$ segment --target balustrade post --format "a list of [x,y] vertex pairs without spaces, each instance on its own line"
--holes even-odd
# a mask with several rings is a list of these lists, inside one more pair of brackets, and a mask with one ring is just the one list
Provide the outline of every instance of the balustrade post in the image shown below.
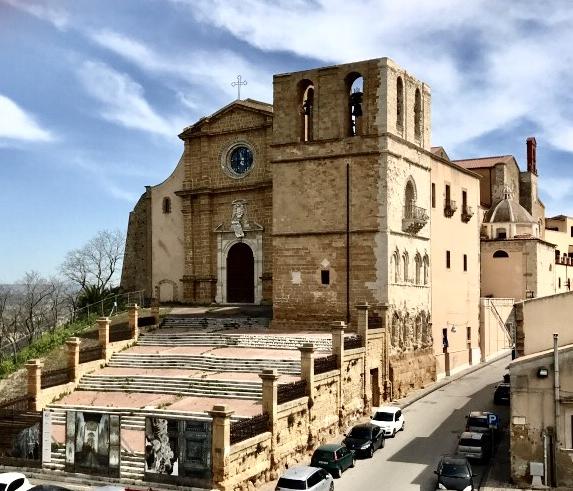
[[228,466],[228,458],[230,454],[230,433],[231,417],[234,412],[226,405],[214,405],[211,411],[206,411],[212,417],[212,438],[211,461],[212,468],[213,484],[218,485],[218,489],[226,489],[225,482],[229,479],[227,464]]
[[343,378],[344,356],[344,331],[346,327],[346,323],[342,321],[331,323],[332,343],[332,352],[336,357],[338,376],[338,381],[337,385],[338,389],[337,407],[336,408],[339,418],[339,425],[342,427],[344,423],[344,416],[343,412],[344,402],[344,387]]
[[360,304],[355,307],[358,311],[357,326],[357,333],[361,338],[361,347],[368,347],[368,322],[369,306],[367,302],[363,303],[365,304]]
[[314,399],[314,345],[311,343],[304,343],[302,347],[298,347],[301,354],[301,379],[307,381],[307,395],[312,399]]
[[72,337],[66,341],[67,355],[67,366],[69,371],[70,381],[77,383],[80,377],[79,368],[79,358],[80,346],[81,342],[78,337]]
[[278,433],[276,425],[277,425],[278,395],[278,383],[279,375],[276,369],[263,369],[259,376],[262,380],[262,404],[263,412],[268,414],[270,430],[272,435],[271,442],[271,460],[274,467],[275,461],[275,456],[276,440]]
[[29,405],[29,410],[34,411],[38,411],[42,409],[41,392],[41,377],[43,364],[39,359],[34,359],[26,363],[27,373],[27,389],[28,394],[31,398]]
[[107,365],[108,360],[111,355],[111,350],[109,344],[109,338],[110,320],[108,317],[104,317],[97,320],[98,326],[99,342],[102,350],[102,357]]
[[154,319],[154,324],[157,325],[160,323],[160,306],[159,302],[157,298],[152,298],[151,301],[151,314]]
[[138,318],[139,312],[139,308],[137,304],[135,304],[131,306],[130,305],[128,315],[129,321],[129,325],[131,332],[131,338],[137,341],[139,334]]
[[390,311],[388,304],[382,304],[380,307],[384,332],[383,342],[382,359],[381,361],[383,386],[384,394],[383,393],[384,400],[391,400],[393,395],[392,383],[389,377],[389,364],[390,342],[390,335],[391,325],[389,317]]

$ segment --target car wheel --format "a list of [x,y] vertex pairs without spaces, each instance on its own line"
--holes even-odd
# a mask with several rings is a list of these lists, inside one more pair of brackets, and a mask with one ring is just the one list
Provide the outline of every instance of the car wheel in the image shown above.
[[374,451],[373,447],[370,447],[368,454],[368,458],[372,458],[374,453]]
[[396,429],[393,429],[392,436],[392,438],[394,438],[397,432],[396,433]]
[[382,438],[380,446],[380,448],[384,448],[385,446],[385,438]]
[[405,421],[403,421],[400,431],[404,431],[405,429]]
[[331,483],[329,490],[330,491],[334,491],[334,483]]
[[353,468],[355,467],[356,462],[356,458],[357,457],[353,456],[352,461],[350,467]]
[[342,474],[342,470],[339,468],[333,472],[333,477],[336,478],[340,478]]

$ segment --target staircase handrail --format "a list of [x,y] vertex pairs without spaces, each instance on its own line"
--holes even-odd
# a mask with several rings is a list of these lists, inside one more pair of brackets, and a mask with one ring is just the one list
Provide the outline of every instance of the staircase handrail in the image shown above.
[[490,309],[494,314],[494,316],[498,322],[498,324],[502,327],[503,331],[506,336],[508,343],[509,341],[509,343],[511,347],[514,341],[512,335],[507,328],[507,327],[501,316],[498,311],[493,302],[490,301],[489,304]]

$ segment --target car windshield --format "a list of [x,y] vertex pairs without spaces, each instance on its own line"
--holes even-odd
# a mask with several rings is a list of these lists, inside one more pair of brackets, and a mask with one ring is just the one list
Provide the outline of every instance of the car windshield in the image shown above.
[[393,421],[393,413],[392,413],[381,411],[377,412],[376,411],[375,417],[374,415],[373,420],[380,421]]
[[370,428],[360,427],[356,427],[351,430],[351,431],[348,436],[352,438],[369,439],[371,436],[371,432]]
[[332,451],[324,450],[316,450],[313,455],[313,460],[333,461],[333,453]]
[[448,463],[444,463],[441,471],[441,475],[445,477],[464,478],[469,477],[468,469],[465,465],[461,464]]
[[468,420],[468,426],[472,427],[476,427],[487,428],[489,427],[488,423],[487,418],[475,417],[470,417]]
[[481,446],[481,441],[476,439],[468,438],[464,438],[460,440],[459,444],[460,446],[479,447]]
[[281,488],[296,490],[305,490],[306,488],[306,482],[304,481],[297,480],[285,478],[280,478],[278,481],[277,485],[280,489]]

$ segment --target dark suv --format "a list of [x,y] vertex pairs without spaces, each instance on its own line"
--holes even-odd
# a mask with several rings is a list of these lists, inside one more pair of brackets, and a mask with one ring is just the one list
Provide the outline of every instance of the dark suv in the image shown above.
[[384,448],[385,442],[384,431],[379,427],[369,423],[355,425],[343,440],[343,444],[349,449],[352,450],[357,454],[363,455],[368,457],[372,457],[375,451],[379,448]]
[[311,461],[311,466],[323,468],[331,473],[334,477],[339,478],[344,471],[350,467],[354,467],[355,463],[355,457],[353,452],[344,446],[339,444],[326,444],[317,448],[314,452]]
[[494,394],[494,404],[503,405],[510,405],[510,383],[500,383],[496,388]]

